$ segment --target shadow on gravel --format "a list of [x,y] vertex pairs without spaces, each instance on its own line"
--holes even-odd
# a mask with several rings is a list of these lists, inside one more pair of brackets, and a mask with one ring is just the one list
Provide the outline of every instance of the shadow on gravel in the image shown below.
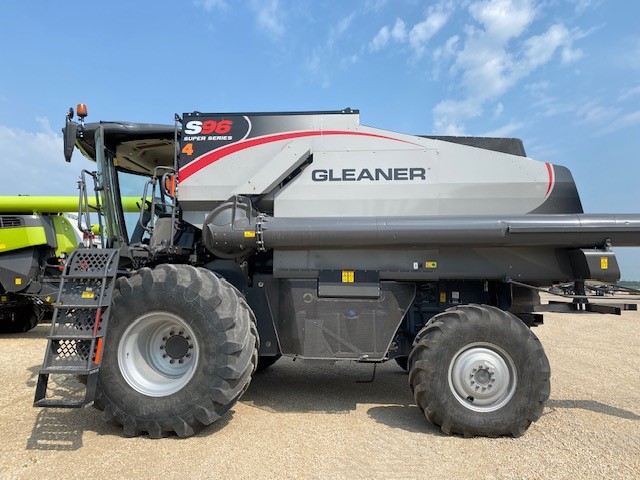
[[[125,438],[122,427],[104,423],[101,417],[101,412],[92,407],[78,409],[40,408],[35,421],[30,438],[27,441],[26,450],[75,451],[83,446],[82,438],[84,431],[91,431],[101,435],[117,436]],[[48,393],[53,396],[60,396],[68,398],[79,394],[84,395],[84,386],[79,383],[75,377],[51,375]],[[196,437],[208,436],[217,432],[229,423],[235,413],[232,408],[218,421],[199,432]],[[40,364],[28,368],[30,377],[26,384],[34,393],[40,368]],[[175,435],[170,435],[166,438],[180,439]],[[146,438],[151,440],[146,434],[138,438]]]
[[274,412],[291,413],[326,413],[343,414],[355,410],[357,405],[375,404],[366,411],[369,417],[381,424],[415,433],[442,435],[439,429],[430,424],[415,405],[408,384],[408,376],[393,363],[378,366],[374,377],[372,365],[349,363],[341,363],[334,365],[312,366],[282,358],[278,364],[253,378],[249,390],[242,396],[241,403]]
[[78,412],[69,410],[64,411],[49,409],[41,409],[36,418],[32,432],[26,446],[27,450],[64,451],[72,451],[77,450],[82,447],[82,437],[84,428],[78,417]]
[[640,420],[640,416],[630,411],[611,406],[592,400],[552,400],[547,401],[546,407],[553,409],[559,408],[562,409],[581,409],[629,420]]
[[447,437],[440,429],[427,421],[425,417],[415,405],[392,405],[388,406],[371,407],[367,412],[368,416],[377,422],[393,428],[401,429],[411,433],[421,433]]
[[[75,451],[83,446],[82,437],[85,430],[91,430],[101,434],[118,434],[122,431],[106,424],[99,419],[100,413],[91,408],[85,409],[71,409],[39,408],[32,431],[26,446],[27,450]],[[70,389],[82,391],[84,387],[78,383],[76,377],[65,377],[59,382],[52,376],[50,380],[50,392],[53,396],[68,394]],[[30,375],[27,385],[35,395],[35,390],[40,364],[28,368]]]
[[357,404],[409,405],[413,403],[408,384],[407,375],[394,365],[378,366],[374,379],[370,381],[373,375],[373,365],[343,363],[334,365],[314,366],[283,359],[266,371],[254,376],[249,389],[242,397],[241,403],[270,411],[289,413],[306,413],[310,412],[327,413],[345,413],[355,410]]

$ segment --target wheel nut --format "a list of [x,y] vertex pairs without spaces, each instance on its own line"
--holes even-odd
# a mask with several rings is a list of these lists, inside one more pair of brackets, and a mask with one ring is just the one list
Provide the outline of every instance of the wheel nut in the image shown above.
[[166,335],[165,337],[162,338],[163,341],[166,341],[167,339]]
[[185,361],[182,359],[181,359],[179,360],[179,364],[181,364]]
[[171,364],[174,364],[175,362],[174,358],[173,360],[172,358],[170,361]]
[[181,337],[183,335],[183,331],[179,331],[178,333]]
[[190,352],[189,354],[188,352],[185,356],[188,358],[191,356]]
[[172,331],[170,332],[170,336],[172,336],[176,334],[174,333],[176,332]]
[[165,347],[163,346],[165,345],[161,345],[160,348],[162,350],[164,350]]
[[167,354],[162,354],[164,355],[161,357],[166,358],[169,356]]

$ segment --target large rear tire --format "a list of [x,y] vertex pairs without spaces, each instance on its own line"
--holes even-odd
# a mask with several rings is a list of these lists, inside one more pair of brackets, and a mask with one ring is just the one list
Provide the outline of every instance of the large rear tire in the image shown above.
[[419,332],[409,359],[409,381],[416,403],[429,421],[448,434],[476,435],[493,437],[505,435],[520,436],[540,417],[550,393],[550,367],[542,345],[534,334],[514,315],[494,307],[483,305],[468,305],[453,308],[437,315]]
[[98,378],[96,406],[103,411],[103,420],[123,427],[125,435],[133,436],[148,432],[150,437],[157,438],[174,433],[181,437],[188,437],[221,418],[238,400],[248,387],[257,363],[259,342],[254,316],[241,294],[227,282],[209,271],[184,265],[160,265],[154,269],[144,268],[132,277],[119,279],[114,292],[104,355]]

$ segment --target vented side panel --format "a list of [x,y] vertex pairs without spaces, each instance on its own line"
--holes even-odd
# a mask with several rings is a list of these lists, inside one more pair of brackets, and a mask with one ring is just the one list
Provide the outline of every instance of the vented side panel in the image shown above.
[[380,297],[375,299],[331,298],[319,298],[317,294],[317,282],[313,280],[295,280],[282,282],[278,328],[282,352],[307,358],[326,359],[380,360],[384,357],[398,327],[415,295],[415,285],[393,282],[382,282],[380,288]]
[[8,228],[24,226],[25,224],[24,220],[20,217],[14,216],[0,215],[0,228]]

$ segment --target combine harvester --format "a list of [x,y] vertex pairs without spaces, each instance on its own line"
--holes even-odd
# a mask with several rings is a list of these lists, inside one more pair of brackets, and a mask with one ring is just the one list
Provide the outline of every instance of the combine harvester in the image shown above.
[[[60,268],[65,258],[86,241],[94,238],[94,231],[83,236],[81,223],[70,214],[65,214],[60,212],[80,212],[78,197],[70,196],[0,196],[0,333],[14,333],[25,332],[34,328],[45,315],[50,312],[58,292]],[[122,208],[126,211],[139,211],[140,198],[124,198]],[[88,205],[95,211],[95,200]],[[95,231],[99,231],[100,226],[96,225]]]
[[[80,407],[92,404],[103,411],[103,420],[123,426],[126,435],[146,433],[155,438],[174,433],[185,438],[223,417],[245,392],[255,371],[267,368],[283,355],[307,361],[377,363],[394,360],[409,372],[409,384],[420,411],[447,434],[520,436],[542,413],[550,392],[550,367],[542,346],[530,328],[541,322],[544,310],[619,312],[630,305],[593,305],[583,291],[586,279],[615,283],[621,275],[611,246],[640,246],[640,215],[585,215],[571,174],[566,168],[530,159],[517,139],[413,136],[361,126],[358,111],[283,113],[184,114],[171,126],[115,122],[83,123],[87,108],[79,104],[79,124],[70,109],[64,131],[67,162],[75,146],[97,164],[93,188],[99,197],[104,249],[79,248],[64,263],[47,350],[36,390],[35,406]],[[132,175],[148,178],[140,197],[155,199],[141,212],[138,227],[148,233],[148,241],[126,228],[119,191]],[[59,398],[48,391],[49,376],[80,375],[87,386],[81,397]],[[571,302],[541,306],[537,293],[542,286],[571,281],[575,287]]]

